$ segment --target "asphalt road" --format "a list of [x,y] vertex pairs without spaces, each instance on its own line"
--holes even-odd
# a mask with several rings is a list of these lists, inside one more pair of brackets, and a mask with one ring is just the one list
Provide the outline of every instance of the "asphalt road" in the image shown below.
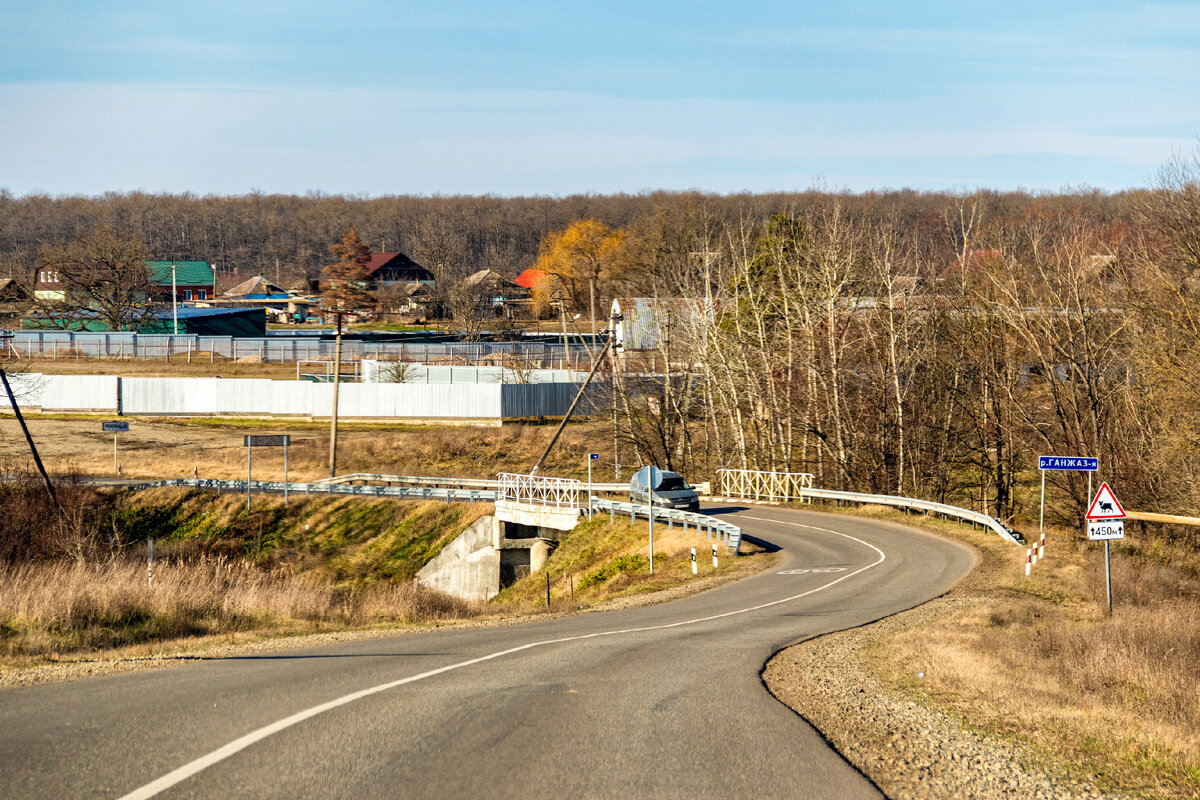
[[763,507],[735,513],[745,533],[783,548],[784,562],[766,573],[667,604],[498,628],[451,630],[237,658],[217,659],[156,671],[0,692],[0,796],[7,798],[380,798],[879,797],[878,790],[827,746],[815,731],[767,692],[759,676],[765,662],[783,646],[822,633],[859,625],[918,604],[941,593],[970,569],[974,558],[967,548],[889,523]]

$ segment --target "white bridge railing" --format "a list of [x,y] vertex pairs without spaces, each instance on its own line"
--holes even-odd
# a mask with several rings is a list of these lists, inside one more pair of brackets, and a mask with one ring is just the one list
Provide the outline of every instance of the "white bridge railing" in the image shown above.
[[532,505],[579,508],[583,504],[586,491],[581,480],[521,474],[499,473],[496,493],[496,501]]
[[718,476],[721,496],[733,498],[755,499],[773,502],[787,502],[801,499],[803,490],[812,488],[815,475],[807,473],[774,472],[737,469],[718,469]]

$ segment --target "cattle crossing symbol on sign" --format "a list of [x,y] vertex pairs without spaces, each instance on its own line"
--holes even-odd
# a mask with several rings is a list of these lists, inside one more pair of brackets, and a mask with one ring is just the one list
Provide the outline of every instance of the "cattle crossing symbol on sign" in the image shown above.
[[1124,539],[1124,520],[1127,515],[1108,483],[1104,481],[1095,496],[1086,515],[1087,533],[1089,540],[1104,541],[1105,547],[1105,574],[1107,607],[1108,615],[1112,614],[1112,596],[1109,540]]
[[1086,515],[1088,521],[1123,519],[1127,516],[1122,506],[1116,498],[1108,484],[1104,482],[1097,493]]

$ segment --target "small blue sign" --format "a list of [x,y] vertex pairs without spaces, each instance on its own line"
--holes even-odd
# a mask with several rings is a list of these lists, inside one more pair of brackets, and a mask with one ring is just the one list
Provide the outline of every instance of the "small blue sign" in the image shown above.
[[1039,456],[1039,470],[1073,471],[1098,471],[1098,465],[1099,459],[1095,457],[1071,457],[1049,456]]
[[590,453],[589,455],[589,459],[592,460],[599,460],[599,454],[597,453]]

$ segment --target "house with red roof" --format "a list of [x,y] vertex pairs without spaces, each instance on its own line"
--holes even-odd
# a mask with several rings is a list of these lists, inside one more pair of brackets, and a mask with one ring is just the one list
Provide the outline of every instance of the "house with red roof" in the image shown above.
[[529,268],[520,274],[514,281],[518,286],[531,290],[539,283],[549,275],[546,271],[534,268]]

